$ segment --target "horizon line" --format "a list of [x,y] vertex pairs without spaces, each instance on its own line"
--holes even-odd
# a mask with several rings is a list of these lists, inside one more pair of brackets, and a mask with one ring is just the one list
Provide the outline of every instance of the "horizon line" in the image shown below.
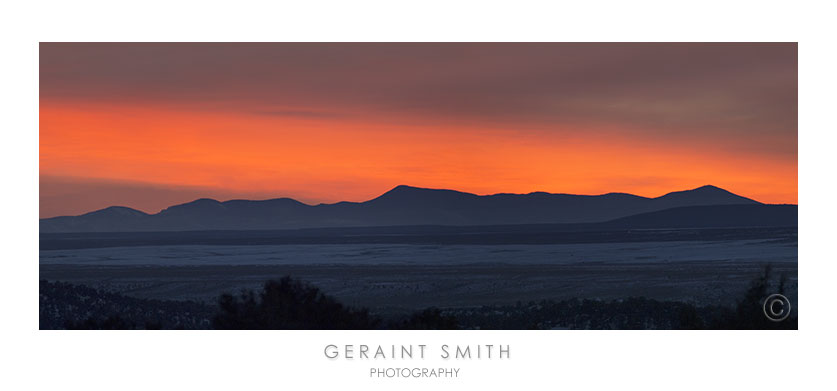
[[693,191],[705,188],[711,188],[716,189],[766,205],[799,205],[790,203],[766,204],[752,198],[740,195],[715,185],[707,184],[690,189],[670,191],[659,196],[653,197],[643,196],[631,193],[623,192],[610,192],[594,194],[554,193],[546,191],[534,191],[526,193],[515,193],[503,192],[488,194],[480,194],[451,189],[422,187],[400,184],[395,186],[375,197],[362,201],[348,201],[344,200],[328,203],[323,202],[316,204],[309,204],[290,197],[281,197],[258,199],[232,198],[221,201],[213,198],[205,197],[200,197],[186,202],[170,205],[154,213],[150,213],[133,207],[122,205],[112,205],[98,209],[93,210],[76,215],[60,215],[48,217],[39,217],[39,221],[55,218],[68,217],[77,217],[109,209],[118,208],[127,209],[148,215],[156,215],[170,208],[189,204],[204,200],[220,203],[237,201],[262,202],[281,200],[290,200],[309,207],[314,207],[328,205],[334,205],[344,203],[351,203],[358,204],[372,201],[382,197],[400,188],[406,188],[419,190],[440,191],[445,191],[480,197],[488,197],[502,195],[513,195],[522,196],[536,194],[558,195],[588,197],[597,197],[609,195],[626,195],[648,199],[655,199],[664,197],[671,194]]

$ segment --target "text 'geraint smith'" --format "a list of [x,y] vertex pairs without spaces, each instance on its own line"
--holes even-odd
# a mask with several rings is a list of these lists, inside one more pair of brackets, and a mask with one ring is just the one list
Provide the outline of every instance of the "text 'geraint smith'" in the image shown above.
[[359,359],[363,360],[368,359],[374,360],[379,359],[423,359],[432,354],[437,354],[440,359],[510,359],[510,345],[494,344],[470,345],[454,345],[442,344],[435,353],[426,345],[421,344],[415,345],[371,345],[361,344],[357,345],[351,344],[344,345],[328,344],[323,351],[326,358],[333,359],[343,359],[350,360]]

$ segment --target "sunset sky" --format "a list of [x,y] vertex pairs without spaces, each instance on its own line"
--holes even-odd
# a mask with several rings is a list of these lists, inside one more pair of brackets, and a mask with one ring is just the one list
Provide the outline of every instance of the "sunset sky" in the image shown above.
[[204,197],[220,199],[291,197],[307,203],[369,200],[400,184],[453,189],[480,194],[546,192],[584,194],[624,192],[650,197],[709,184],[767,203],[797,203],[797,44],[549,44],[486,43],[476,44],[358,44],[284,43],[242,44],[42,43],[40,47],[40,217],[79,214],[117,204],[155,213],[167,206]]

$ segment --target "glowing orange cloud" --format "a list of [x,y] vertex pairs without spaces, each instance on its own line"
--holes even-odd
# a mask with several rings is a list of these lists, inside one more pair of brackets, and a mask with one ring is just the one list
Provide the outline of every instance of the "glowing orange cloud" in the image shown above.
[[541,191],[586,194],[617,191],[649,196],[711,184],[767,203],[797,203],[797,156],[779,157],[716,150],[710,145],[692,145],[626,137],[608,129],[572,129],[572,139],[565,132],[469,127],[401,125],[373,119],[311,118],[143,107],[138,105],[72,104],[40,101],[40,174],[45,176],[124,181],[170,186],[192,186],[217,189],[227,194],[267,194],[292,197],[308,202],[361,201],[370,199],[399,184],[437,188],[448,188],[480,194]]

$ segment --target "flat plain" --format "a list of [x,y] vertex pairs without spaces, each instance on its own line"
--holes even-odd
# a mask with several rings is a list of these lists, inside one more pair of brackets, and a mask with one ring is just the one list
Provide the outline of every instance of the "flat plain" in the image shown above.
[[672,300],[704,305],[733,305],[768,263],[777,275],[787,276],[787,294],[795,304],[797,285],[797,243],[795,230],[765,230],[758,235],[727,235],[709,240],[621,241],[610,236],[604,241],[589,240],[579,243],[497,244],[415,243],[353,243],[220,245],[166,244],[74,248],[44,249],[40,250],[40,278],[80,284],[142,298],[214,302],[220,294],[258,288],[264,281],[288,275],[310,282],[346,304],[369,307],[381,312],[400,312],[429,307],[451,308],[577,298],[609,300],[643,296],[660,300]]

